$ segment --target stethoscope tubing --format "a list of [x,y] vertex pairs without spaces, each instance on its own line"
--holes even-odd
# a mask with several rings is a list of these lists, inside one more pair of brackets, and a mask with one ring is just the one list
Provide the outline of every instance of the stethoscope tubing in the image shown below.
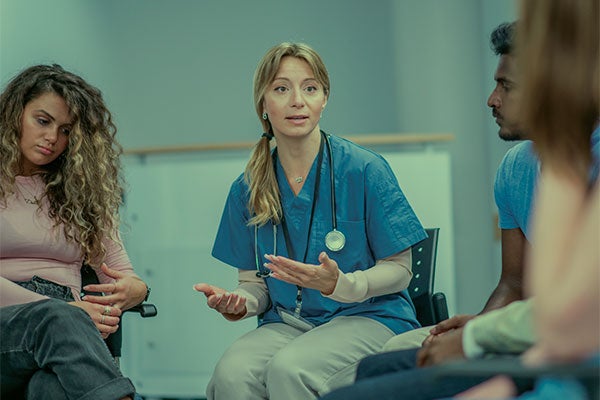
[[[329,135],[321,130],[321,133],[325,141],[327,148],[329,158],[330,174],[330,187],[331,199],[332,221],[333,232],[338,232],[341,234],[337,229],[336,195],[334,169],[334,162],[332,148],[329,139]],[[256,268],[257,268],[256,277],[265,278],[271,276],[271,271],[263,272],[260,266],[258,251],[258,227],[255,225],[255,236],[254,241]],[[277,226],[273,223],[273,250],[276,254],[277,244]],[[312,201],[316,201],[315,197]],[[312,224],[312,217],[311,222]]]
[[332,219],[332,224],[333,230],[337,230],[336,201],[335,179],[334,174],[334,162],[331,145],[329,139],[329,135],[322,131],[328,151],[330,168],[331,201]]

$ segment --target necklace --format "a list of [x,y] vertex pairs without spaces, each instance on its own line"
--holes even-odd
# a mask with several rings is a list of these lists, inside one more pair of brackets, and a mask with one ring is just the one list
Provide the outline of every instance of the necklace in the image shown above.
[[303,177],[301,176],[299,176],[295,178],[294,179],[296,183],[301,183],[303,181]]
[[[39,200],[36,195],[30,192],[29,190],[25,189],[25,185],[21,184],[18,189],[25,202],[28,204],[35,205],[39,205],[40,198]],[[26,197],[29,196],[31,197]]]
[[29,204],[35,205],[39,205],[39,199],[36,199],[38,198],[34,196],[33,200],[28,198],[26,198],[24,197],[25,202]]

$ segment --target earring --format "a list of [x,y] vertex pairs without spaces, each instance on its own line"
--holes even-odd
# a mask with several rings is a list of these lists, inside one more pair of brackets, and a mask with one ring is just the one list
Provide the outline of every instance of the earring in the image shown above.
[[267,120],[268,118],[268,116],[266,112],[263,112],[262,117],[263,120]]

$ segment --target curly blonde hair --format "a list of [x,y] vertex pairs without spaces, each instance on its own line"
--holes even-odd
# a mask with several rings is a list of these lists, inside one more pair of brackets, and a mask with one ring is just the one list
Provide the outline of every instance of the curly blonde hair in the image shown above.
[[62,155],[45,167],[40,174],[45,184],[45,196],[49,203],[49,217],[55,221],[55,228],[62,226],[66,240],[79,244],[85,261],[96,266],[105,256],[104,237],[118,241],[119,209],[122,203],[123,191],[123,180],[121,175],[120,156],[123,150],[115,138],[117,129],[105,104],[100,91],[80,77],[65,70],[59,64],[33,66],[24,70],[10,81],[0,96],[0,202],[6,207],[8,197],[15,193],[15,176],[22,173],[23,156],[20,147],[20,142],[23,112],[26,105],[31,101],[46,93],[54,93],[64,99],[73,117],[73,127],[68,138],[68,146]]
[[248,224],[261,226],[272,220],[276,224],[281,221],[282,210],[279,198],[279,191],[271,157],[270,137],[272,139],[272,130],[269,120],[263,118],[265,93],[268,87],[274,80],[284,57],[294,57],[306,61],[310,67],[317,81],[322,85],[326,98],[330,93],[330,82],[328,73],[323,61],[317,52],[305,43],[296,43],[284,42],[270,48],[259,63],[254,75],[254,101],[255,109],[265,133],[255,146],[245,171],[245,179],[249,186],[250,194],[248,209],[252,217]]

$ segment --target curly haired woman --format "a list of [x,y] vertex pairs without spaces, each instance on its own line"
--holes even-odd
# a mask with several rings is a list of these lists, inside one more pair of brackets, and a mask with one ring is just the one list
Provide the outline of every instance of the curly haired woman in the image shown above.
[[[135,390],[129,379],[122,376],[102,339],[117,331],[122,311],[141,303],[147,294],[147,286],[134,272],[118,234],[119,212],[123,192],[119,159],[121,149],[115,138],[116,128],[99,90],[81,78],[57,65],[37,65],[25,69],[10,81],[0,96],[0,251],[0,330],[1,398],[74,398],[131,399]],[[83,288],[103,295],[81,295],[81,267],[84,262],[94,267],[101,283]]]

